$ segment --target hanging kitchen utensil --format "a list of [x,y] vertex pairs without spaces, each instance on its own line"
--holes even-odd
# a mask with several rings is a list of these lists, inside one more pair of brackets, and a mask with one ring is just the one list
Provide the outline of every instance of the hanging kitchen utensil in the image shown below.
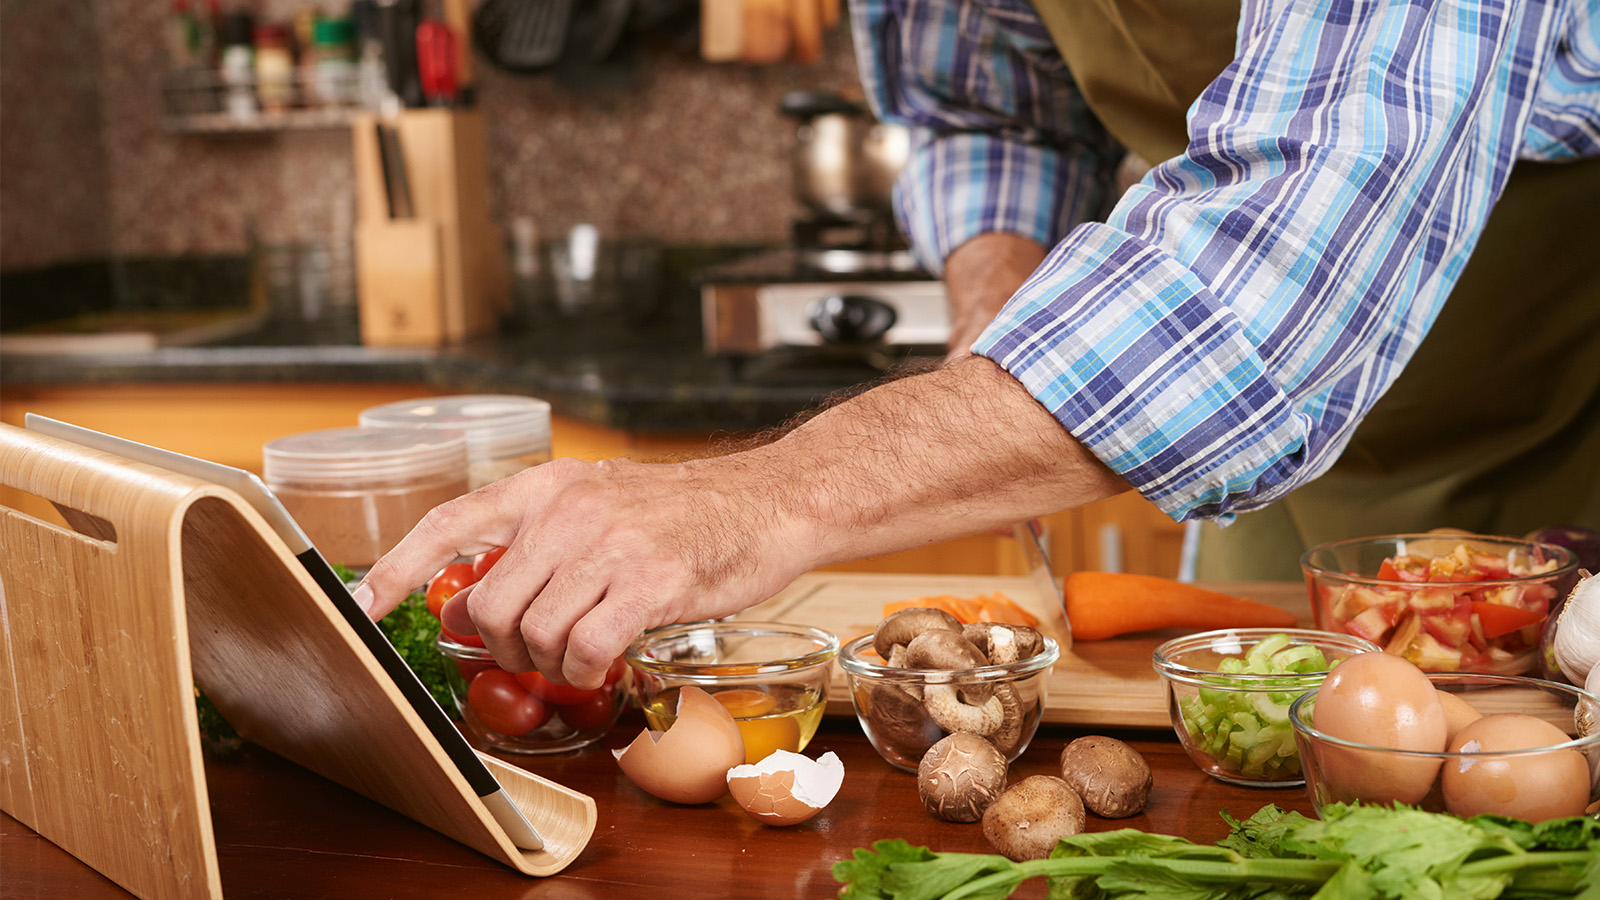
[[502,68],[513,71],[536,71],[555,64],[561,57],[566,44],[573,8],[573,0],[484,0],[473,17],[473,41],[490,61]]
[[457,98],[457,72],[458,66],[456,37],[451,29],[442,22],[429,20],[419,25],[416,34],[416,47],[422,92],[427,103],[432,106],[452,106]]
[[422,106],[423,98],[418,75],[415,36],[419,20],[418,0],[376,0],[378,11],[380,35],[389,87],[404,107]]
[[555,70],[559,84],[576,89],[618,89],[628,87],[632,82],[636,67],[635,41],[627,29],[633,8],[633,0],[592,0],[576,8],[570,25],[567,43],[560,61]]

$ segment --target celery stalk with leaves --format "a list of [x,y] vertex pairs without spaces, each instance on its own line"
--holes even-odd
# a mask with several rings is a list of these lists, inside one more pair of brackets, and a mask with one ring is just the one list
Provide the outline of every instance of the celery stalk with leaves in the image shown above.
[[1232,833],[1214,845],[1199,845],[1181,837],[1125,829],[1064,837],[1048,859],[1015,862],[998,855],[935,852],[897,840],[880,841],[833,866],[834,879],[844,883],[839,897],[856,900],[1001,900],[1029,878],[1047,877],[1051,900],[1288,900],[1301,897],[1322,900],[1487,900],[1491,898],[1574,898],[1600,900],[1600,822],[1583,816],[1535,824],[1492,816],[1464,819],[1403,807],[1331,805],[1319,821],[1269,804],[1242,823],[1224,814]]

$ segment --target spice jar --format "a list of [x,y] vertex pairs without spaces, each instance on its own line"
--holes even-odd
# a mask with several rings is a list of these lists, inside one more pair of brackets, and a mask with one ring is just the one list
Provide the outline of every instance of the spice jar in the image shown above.
[[271,112],[282,112],[290,106],[294,98],[294,66],[290,46],[290,32],[286,26],[274,25],[257,25],[254,31],[254,63],[258,97],[264,111]]
[[342,107],[354,105],[356,98],[356,50],[355,46],[356,26],[351,18],[317,20],[313,28],[313,38],[309,55],[313,60],[313,73],[311,81],[317,101],[321,106]]
[[379,428],[424,428],[434,430],[460,430],[466,438],[470,487],[474,489],[527,468],[551,460],[549,402],[537,398],[514,395],[459,395],[401,401],[370,408],[360,413],[358,419],[361,426]]
[[263,447],[263,478],[328,562],[359,569],[367,567],[392,548],[434,507],[468,492],[466,441],[461,431],[378,429],[357,427],[305,432],[268,441]]

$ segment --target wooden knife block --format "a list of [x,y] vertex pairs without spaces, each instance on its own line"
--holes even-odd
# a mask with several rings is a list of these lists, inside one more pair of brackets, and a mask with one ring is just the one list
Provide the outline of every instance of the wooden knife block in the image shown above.
[[[358,217],[355,231],[360,322],[363,345],[437,347],[491,331],[510,304],[510,278],[502,228],[492,219],[487,158],[487,138],[481,111],[415,108],[392,117],[358,116],[352,127],[352,146],[357,192]],[[392,218],[376,130],[380,121],[397,130],[413,212],[412,218]]]
[[517,849],[365,645],[266,522],[239,495],[223,487],[0,423],[0,484],[56,503],[71,529],[0,506],[0,753],[0,808],[142,899],[222,897],[192,689],[198,683],[243,737],[527,874],[550,875],[568,865],[586,845],[596,823],[593,799],[493,758],[482,756],[508,795],[545,839],[544,851]]

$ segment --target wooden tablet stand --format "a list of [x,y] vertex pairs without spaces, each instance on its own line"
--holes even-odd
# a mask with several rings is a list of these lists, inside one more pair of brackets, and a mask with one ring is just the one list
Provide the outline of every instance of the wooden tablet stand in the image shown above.
[[230,489],[8,425],[0,425],[0,486],[45,498],[59,508],[71,531],[0,505],[0,741],[0,808],[141,898],[222,898],[194,701],[197,683],[243,737],[529,875],[550,875],[566,867],[586,845],[597,821],[593,799],[490,757],[482,758],[546,843],[533,853],[516,848],[368,649],[261,516]]

